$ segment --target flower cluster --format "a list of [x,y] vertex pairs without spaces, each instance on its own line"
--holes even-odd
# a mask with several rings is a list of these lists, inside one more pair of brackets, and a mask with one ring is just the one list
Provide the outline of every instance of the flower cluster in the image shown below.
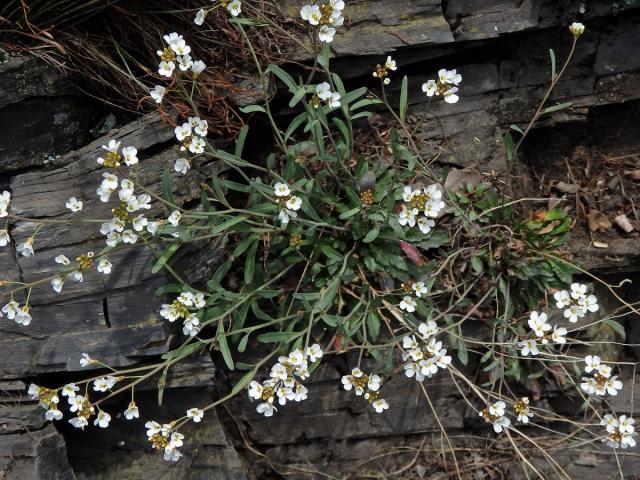
[[131,215],[141,210],[149,210],[151,206],[151,197],[147,194],[135,195],[133,182],[124,178],[120,183],[116,175],[109,173],[103,173],[103,180],[97,192],[102,202],[108,202],[112,194],[120,187],[118,193],[119,205],[112,209],[113,217],[110,221],[104,222],[101,226],[100,233],[106,237],[106,245],[114,247],[121,243],[135,244],[139,237],[139,233],[145,230],[152,235],[156,233],[160,222],[148,220],[144,214]]
[[123,147],[120,152],[120,146],[121,142],[111,139],[107,145],[103,145],[102,148],[107,152],[104,157],[100,157],[96,160],[98,164],[106,168],[116,168],[120,167],[122,160],[128,166],[132,166],[138,163],[137,153],[137,149],[132,146]]
[[422,85],[422,91],[428,95],[429,97],[442,95],[445,102],[450,103],[454,103],[458,102],[459,98],[457,94],[458,90],[458,86],[462,80],[462,76],[457,73],[455,69],[452,70],[442,69],[438,71],[438,79],[436,80],[431,79]]
[[344,18],[341,11],[345,8],[345,4],[343,0],[329,0],[329,2],[321,5],[306,5],[301,8],[300,14],[302,19],[306,21],[312,26],[320,26],[318,33],[318,37],[321,42],[330,43],[333,41],[336,30],[334,27],[338,27],[344,25]]
[[272,366],[269,379],[260,383],[254,380],[250,384],[248,388],[248,394],[251,399],[262,401],[257,406],[256,411],[267,417],[272,416],[277,409],[273,405],[277,396],[279,406],[284,406],[288,400],[299,402],[306,399],[308,390],[300,381],[309,378],[308,363],[318,361],[324,354],[319,344],[313,344],[304,351],[297,349],[293,350],[288,356],[280,356],[277,363]]
[[280,210],[278,217],[284,227],[289,223],[290,218],[297,218],[297,211],[302,207],[302,200],[301,198],[291,194],[290,188],[286,183],[278,182],[274,185],[274,191]]
[[553,326],[547,322],[547,314],[543,312],[531,311],[528,324],[535,336],[535,338],[522,341],[517,344],[520,349],[523,356],[531,355],[535,356],[539,354],[538,345],[538,339],[544,345],[548,344],[550,341],[556,344],[562,344],[566,343],[565,335],[567,334],[566,328],[555,325]]
[[[79,256],[76,259],[77,264],[74,268],[67,271],[63,271],[52,279],[50,283],[53,289],[56,293],[60,293],[65,281],[68,277],[77,282],[83,282],[84,277],[83,274],[87,270],[94,264],[94,252],[91,251]],[[97,267],[97,271],[106,275],[110,274],[112,270],[112,265],[106,257],[104,257],[99,260]],[[55,262],[64,266],[68,266],[72,263],[67,256],[61,254],[56,256],[54,259]]]
[[425,234],[429,233],[435,225],[433,218],[436,218],[445,205],[442,199],[442,193],[436,185],[431,185],[423,189],[414,189],[410,186],[405,186],[403,192],[402,197],[405,203],[402,205],[402,209],[398,216],[398,222],[403,226],[407,225],[412,228],[417,224],[421,232]]
[[158,50],[157,53],[161,60],[158,66],[158,73],[163,76],[170,78],[173,74],[176,68],[176,62],[180,71],[188,71],[193,67],[194,63],[190,54],[191,48],[180,34],[173,32],[163,37],[167,45],[162,50]]
[[188,292],[183,292],[170,304],[163,304],[161,308],[160,315],[171,323],[180,318],[184,319],[183,326],[183,331],[184,335],[194,336],[199,332],[201,327],[197,313],[193,312],[203,308],[206,304],[203,293],[199,292],[195,293]]
[[344,390],[350,391],[353,389],[358,396],[363,396],[372,406],[377,413],[383,413],[389,406],[386,400],[380,397],[379,390],[381,386],[381,378],[377,375],[373,374],[367,375],[357,367],[352,370],[351,375],[346,375],[341,378]]
[[569,27],[569,30],[574,37],[578,37],[583,34],[585,30],[585,26],[581,23],[577,22],[573,22]]
[[[176,139],[181,143],[180,150],[196,155],[203,153],[206,145],[205,138],[208,132],[208,122],[196,116],[188,117],[187,122],[175,127],[174,131]],[[185,175],[191,167],[192,159],[188,158],[181,158],[175,161],[174,170]]]
[[500,433],[511,425],[511,420],[505,415],[506,403],[503,401],[498,401],[489,405],[478,414],[488,423],[492,424],[493,428],[496,433]]
[[12,299],[4,306],[0,312],[0,318],[3,317],[3,313],[6,314],[8,319],[13,320],[18,324],[25,326],[29,325],[32,319],[30,313],[30,309],[28,305],[20,306],[18,302],[17,302]]
[[529,404],[529,397],[523,397],[516,401],[514,405],[514,409],[517,414],[517,420],[523,423],[528,423],[530,417],[533,417],[533,413],[530,411]]
[[388,77],[390,69],[392,71],[397,70],[396,60],[392,60],[391,56],[388,56],[384,65],[379,65],[381,64],[376,65],[376,69],[373,73],[373,77],[378,78],[382,81],[384,85],[388,85],[390,82],[390,78]]
[[322,82],[316,86],[315,92],[310,101],[310,104],[315,108],[319,108],[322,104],[322,102],[326,103],[329,107],[333,108],[337,108],[341,106],[340,100],[341,96],[338,92],[332,92],[330,84],[326,82]]
[[447,350],[441,347],[443,342],[436,340],[435,336],[438,332],[437,324],[430,319],[427,323],[421,323],[418,327],[418,331],[421,337],[419,341],[415,335],[407,336],[403,337],[403,350],[402,359],[406,362],[404,366],[405,375],[408,377],[415,377],[417,381],[422,382],[426,378],[430,378],[437,373],[438,368],[445,369],[451,362],[451,357],[447,355]]
[[617,395],[617,391],[622,389],[623,385],[621,381],[615,375],[611,377],[612,369],[609,365],[602,362],[601,357],[589,355],[584,358],[586,364],[585,371],[587,373],[593,372],[593,376],[589,377],[582,377],[581,389],[586,393],[590,395],[605,396],[607,393],[613,396]]
[[596,312],[599,308],[597,298],[593,295],[587,295],[587,286],[583,284],[573,283],[570,287],[570,291],[565,290],[557,291],[554,295],[557,308],[564,309],[564,315],[571,323],[575,323],[589,312]]
[[174,430],[174,424],[160,424],[154,421],[149,421],[144,424],[147,431],[147,437],[153,448],[164,452],[164,459],[167,461],[177,461],[184,455],[177,449],[183,446],[184,435]]
[[635,421],[633,418],[623,415],[617,418],[610,414],[605,414],[600,423],[601,426],[605,426],[608,434],[604,440],[609,447],[614,448],[621,448],[625,449],[629,447],[636,447],[636,441],[634,437],[637,435],[634,428]]

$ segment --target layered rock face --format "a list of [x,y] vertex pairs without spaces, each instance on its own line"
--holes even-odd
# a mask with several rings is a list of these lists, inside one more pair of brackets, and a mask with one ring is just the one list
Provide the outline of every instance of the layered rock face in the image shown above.
[[[234,401],[188,432],[184,461],[175,467],[147,450],[142,423],[122,425],[116,421],[108,431],[74,432],[63,426],[44,423],[38,406],[26,398],[25,387],[32,380],[57,383],[76,378],[81,351],[115,366],[133,366],[158,357],[169,349],[175,336],[158,314],[162,299],[153,293],[168,280],[150,271],[155,256],[141,247],[111,259],[116,267],[109,277],[87,274],[83,283],[65,285],[62,295],[54,295],[47,283],[32,290],[33,322],[27,329],[0,318],[0,478],[13,479],[175,478],[180,479],[309,478],[387,468],[390,456],[410,463],[413,453],[400,452],[366,464],[366,460],[398,449],[440,444],[439,421],[453,437],[475,431],[478,426],[457,388],[444,375],[428,386],[439,419],[427,407],[418,384],[397,376],[384,392],[393,408],[380,417],[339,389],[339,378],[350,366],[347,359],[331,359],[314,375],[308,402],[285,408],[272,419],[261,418],[244,398]],[[570,164],[584,182],[610,159],[637,154],[640,148],[640,49],[640,11],[635,2],[528,0],[447,1],[427,0],[361,0],[347,2],[348,21],[332,43],[333,64],[349,85],[378,88],[370,71],[390,53],[401,67],[390,87],[391,98],[397,100],[401,74],[409,77],[411,124],[427,156],[437,154],[442,165],[477,168],[486,173],[504,170],[506,160],[501,136],[513,123],[522,126],[530,119],[550,80],[549,49],[553,49],[560,65],[569,51],[571,39],[566,26],[578,18],[587,25],[573,59],[550,102],[573,102],[570,107],[544,117],[529,137],[516,170],[534,194],[547,186],[558,165]],[[12,247],[0,249],[0,277],[28,282],[54,272],[53,256],[63,253],[71,258],[102,247],[99,225],[72,224],[64,202],[73,195],[84,200],[86,216],[102,217],[110,212],[94,193],[101,174],[95,160],[103,144],[114,138],[139,149],[141,183],[158,193],[161,173],[178,155],[172,129],[153,113],[110,128],[107,107],[81,93],[70,80],[37,58],[24,55],[0,65],[0,190],[11,190],[13,213],[26,218],[60,220],[39,230],[35,257],[20,257]],[[576,235],[571,247],[578,261],[603,274],[640,272],[640,240],[636,233],[615,232],[597,233],[608,248],[594,247],[588,231]],[[169,377],[163,408],[179,413],[193,406],[196,398],[216,397],[236,380],[206,358],[195,359]],[[443,67],[456,68],[463,76],[460,102],[454,105],[428,101],[419,86]],[[577,454],[559,458],[573,478],[599,478],[618,470],[610,457]],[[212,165],[202,165],[184,177],[173,176],[174,196],[180,204],[197,200],[200,175],[207,175]],[[622,183],[613,184],[597,200],[605,213],[619,210]],[[150,384],[137,401],[146,416],[162,415]],[[20,220],[9,226],[16,244],[34,232],[34,220]],[[210,244],[199,250],[197,266],[215,265],[220,255]],[[629,476],[638,470],[637,460],[623,463],[622,472]],[[285,0],[283,10],[296,17],[300,4]],[[630,325],[628,343],[638,343],[638,331]],[[522,478],[518,466],[510,467],[511,478]],[[406,471],[424,475],[417,462]],[[620,414],[631,404],[620,401]],[[628,287],[630,301],[638,293]],[[155,203],[152,212],[162,212]]]

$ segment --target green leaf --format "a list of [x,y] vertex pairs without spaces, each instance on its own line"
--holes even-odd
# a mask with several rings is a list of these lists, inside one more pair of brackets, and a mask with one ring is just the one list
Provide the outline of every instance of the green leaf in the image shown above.
[[250,333],[246,333],[242,338],[239,343],[237,348],[239,353],[243,353],[246,349],[247,345],[250,335]]
[[378,337],[380,330],[380,319],[378,315],[372,310],[367,316],[366,324],[367,326],[367,332],[373,341]]
[[471,260],[471,264],[474,271],[478,274],[482,273],[484,269],[484,267],[483,262],[481,258],[477,256],[474,256]]
[[354,101],[367,93],[368,89],[366,87],[362,87],[347,93],[340,99],[342,105],[346,106],[350,103]]
[[307,93],[306,87],[302,86],[304,87],[299,87],[297,91],[292,98],[289,103],[289,107],[292,108],[299,103],[302,98],[304,98]]
[[164,391],[166,384],[166,379],[169,367],[170,366],[168,366],[164,368],[163,372],[158,380],[158,405],[162,405]]
[[355,110],[365,106],[381,104],[382,103],[380,100],[376,99],[370,99],[366,98],[360,100],[356,102],[352,105],[351,104],[350,109],[352,112]]
[[510,163],[513,159],[513,150],[514,148],[513,139],[510,133],[506,132],[503,139],[506,153],[507,159]]
[[216,337],[219,348],[221,352],[226,365],[230,370],[234,370],[235,368],[233,360],[227,341],[222,322],[218,322],[218,331]]
[[247,285],[252,283],[254,275],[255,263],[255,258],[259,241],[256,239],[252,244],[248,251],[245,259],[244,268],[244,281]]
[[297,128],[307,119],[308,113],[305,111],[300,114],[293,119],[290,124],[285,134],[284,139],[285,142],[291,137]]
[[242,156],[243,149],[247,134],[249,130],[249,126],[248,125],[244,125],[241,129],[236,140],[235,152],[235,156],[240,157]]
[[553,49],[549,49],[550,58],[551,62],[551,78],[552,82],[555,78],[556,74],[556,59],[555,54]]
[[262,334],[257,337],[258,341],[262,343],[277,343],[283,341],[288,341],[291,337],[295,335],[295,332],[271,332]]
[[617,321],[611,319],[607,319],[603,321],[603,325],[604,324],[610,327],[615,333],[619,335],[622,340],[625,341],[626,339],[626,332],[624,326],[617,322]]
[[239,108],[242,113],[252,113],[257,112],[266,113],[266,112],[265,108],[259,105],[249,105],[247,106]]
[[279,78],[289,89],[290,93],[295,94],[299,88],[294,80],[290,75],[277,65],[271,64],[267,69],[268,72],[270,72]]
[[463,340],[459,342],[458,343],[458,348],[457,352],[459,361],[464,365],[466,366],[468,362],[468,354],[466,346]]
[[246,220],[248,218],[245,216],[240,216],[230,219],[223,223],[212,228],[210,233],[215,234],[220,233],[228,229],[233,226]]
[[369,111],[363,111],[353,115],[352,120],[355,120],[361,118],[367,118],[371,117],[373,113]]
[[339,218],[343,220],[348,218],[360,212],[361,211],[361,207],[356,207],[352,209],[351,209],[340,214]]
[[376,265],[376,260],[372,257],[367,256],[364,259],[365,266],[372,272],[375,272],[377,264]]
[[563,102],[565,103],[561,103],[545,108],[542,112],[542,114],[550,113],[564,109],[572,105],[574,103],[572,102]]
[[173,254],[177,251],[181,244],[176,242],[169,245],[158,258],[152,268],[150,273],[157,273],[167,262]]
[[172,194],[171,181],[170,173],[168,168],[165,168],[162,175],[161,184],[163,198],[168,202],[175,205],[175,202]]
[[378,236],[380,232],[380,229],[376,227],[373,227],[367,234],[364,238],[363,241],[365,243],[369,243],[375,240]]
[[400,121],[404,122],[406,115],[408,104],[408,77],[405,75],[402,81],[401,90],[399,110]]
[[515,131],[523,135],[524,135],[524,131],[517,125],[514,124],[510,125],[510,128]]

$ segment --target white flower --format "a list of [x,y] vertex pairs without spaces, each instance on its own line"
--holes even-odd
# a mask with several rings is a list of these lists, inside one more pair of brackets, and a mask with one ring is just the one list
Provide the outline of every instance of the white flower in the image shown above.
[[96,191],[100,198],[101,202],[108,202],[112,193],[118,188],[118,177],[105,171],[103,174],[103,178],[102,182],[100,186]]
[[506,417],[503,416],[498,418],[493,422],[493,428],[496,433],[500,433],[511,425],[511,421]]
[[288,374],[286,367],[280,363],[277,363],[273,365],[271,370],[270,375],[274,380],[279,381],[287,380]]
[[309,358],[310,362],[314,362],[319,359],[323,356],[323,352],[319,344],[314,344],[307,348],[306,353],[306,354]]
[[567,329],[563,327],[558,327],[556,324],[553,329],[552,336],[552,340],[553,342],[558,344],[562,344],[566,343],[566,339],[564,337],[567,333]]
[[15,318],[15,322],[24,326],[28,326],[31,322],[32,318],[30,314],[29,313],[29,307],[25,305],[21,309],[17,311]]
[[0,218],[2,218],[8,216],[8,207],[10,203],[11,198],[11,194],[7,191],[3,191],[1,196],[0,194]]
[[612,368],[608,365],[604,364],[600,364],[597,368],[598,373],[603,377],[607,378],[611,376],[612,370]]
[[131,401],[128,406],[128,408],[124,411],[124,415],[127,420],[131,420],[135,418],[139,418],[140,416],[139,409],[134,401]]
[[370,375],[369,378],[367,385],[368,389],[372,391],[376,391],[380,389],[381,383],[381,378],[377,375]]
[[32,237],[28,237],[25,241],[25,242],[18,244],[16,248],[16,251],[20,253],[24,256],[27,257],[32,256],[34,255],[33,244],[34,238]]
[[152,235],[154,235],[157,233],[158,223],[159,222],[148,222],[147,227],[146,227],[148,232]]
[[569,305],[571,302],[571,298],[569,292],[565,290],[563,290],[555,293],[554,294],[554,298],[556,302],[556,307],[560,309],[564,308],[564,307]]
[[204,411],[202,409],[194,408],[190,408],[192,409],[188,409],[186,413],[187,417],[192,419],[194,423],[199,423],[202,419],[204,415]]
[[145,428],[148,429],[146,433],[148,437],[151,437],[161,432],[162,430],[162,426],[158,423],[154,421],[147,421],[145,424]]
[[425,323],[421,323],[418,328],[419,333],[425,338],[427,338],[436,335],[438,328],[436,322],[432,320],[429,320]]
[[328,102],[329,106],[332,108],[337,108],[341,106],[341,102],[340,101],[341,96],[338,92],[333,92]]
[[590,395],[596,393],[597,385],[595,378],[591,377],[582,377],[582,382],[580,385],[581,389]]
[[61,393],[63,396],[67,396],[68,398],[72,398],[76,396],[76,392],[79,391],[79,387],[73,383],[69,383],[71,384],[64,385],[62,389],[61,388]]
[[316,93],[318,97],[322,100],[327,101],[331,99],[331,88],[329,83],[327,82],[322,82],[316,86]]
[[292,395],[294,401],[299,402],[307,399],[308,389],[303,385],[299,383],[298,383],[295,388]]
[[498,401],[488,406],[488,411],[490,415],[500,417],[505,415],[506,405],[507,404],[503,401]]
[[428,293],[428,289],[425,284],[424,282],[420,281],[418,282],[412,283],[411,287],[417,297],[422,297],[422,296],[427,294]]
[[533,356],[539,355],[539,351],[537,347],[537,342],[533,339],[529,339],[519,343],[518,346],[521,350],[521,354],[524,356],[528,356],[530,354]]
[[199,26],[203,25],[204,21],[205,18],[208,12],[203,9],[199,9],[194,19],[194,23]]
[[271,417],[277,409],[274,407],[272,403],[266,402],[265,403],[261,403],[257,406],[256,411],[259,413],[264,414],[265,417]]
[[192,132],[192,126],[187,122],[186,122],[181,125],[177,126],[176,126],[174,130],[175,136],[178,141],[182,141],[191,136]]
[[138,163],[137,153],[137,149],[132,146],[127,146],[122,149],[122,155],[124,159],[124,163],[128,166],[134,165]]
[[144,229],[148,224],[148,219],[143,215],[145,214],[141,214],[133,218],[132,223],[133,230],[139,232],[144,230]]
[[0,247],[4,247],[10,243],[10,237],[7,230],[3,229],[4,230],[0,230]]
[[136,234],[131,230],[125,230],[122,234],[121,238],[123,243],[135,244],[138,239],[138,235]]
[[78,428],[84,430],[84,427],[88,425],[88,420],[84,417],[75,417],[71,419],[70,418],[69,423],[76,428]]
[[137,196],[136,201],[137,206],[137,210],[147,209],[147,210],[151,208],[151,197],[147,194],[142,194]]
[[187,173],[187,172],[191,167],[190,161],[186,158],[180,158],[175,161],[174,169],[175,171],[183,174],[183,175]]
[[451,70],[441,69],[438,74],[439,81],[443,84],[459,85],[462,80],[461,74],[457,74],[455,69]]
[[578,300],[586,296],[587,289],[587,285],[577,283],[573,283],[570,287],[571,292],[570,293],[571,298]]
[[528,405],[530,400],[526,397],[523,397],[520,401],[520,408],[521,409],[517,410],[518,415],[517,420],[525,424],[529,422],[529,418],[534,416],[530,410]]
[[398,221],[400,225],[407,225],[411,227],[415,226],[416,222],[415,214],[413,210],[408,209],[404,204],[402,210],[398,216]]
[[87,353],[82,353],[81,356],[80,362],[80,366],[83,368],[89,365],[96,363],[96,361],[90,357]]
[[254,380],[250,383],[249,387],[248,392],[249,397],[256,400],[260,400],[264,389],[262,385],[258,382]]
[[435,225],[435,221],[431,219],[424,217],[422,217],[418,219],[417,224],[420,230],[423,234],[428,234]]
[[41,387],[33,383],[32,382],[29,386],[27,394],[28,393],[29,394],[31,399],[35,400],[39,399]]
[[437,93],[437,84],[435,80],[428,80],[427,82],[422,84],[422,91],[427,94],[427,96],[431,97]]
[[45,414],[45,418],[50,421],[56,420],[60,420],[64,417],[61,411],[54,407],[51,407]]
[[81,411],[85,402],[85,397],[81,395],[76,395],[76,396],[68,398],[68,402],[70,406],[70,411],[73,412]]
[[97,268],[98,272],[102,273],[106,275],[110,274],[112,270],[112,265],[108,260],[107,258],[102,258],[99,262]]
[[93,387],[94,391],[105,392],[110,388],[111,388],[110,381],[106,378],[108,377],[104,377],[102,378],[96,379],[93,383]]
[[192,67],[193,63],[191,56],[187,54],[183,55],[180,55],[176,57],[177,63],[178,61],[178,66],[181,71],[186,71],[190,69]]
[[206,64],[203,61],[199,60],[195,60],[191,66],[191,68],[192,74],[194,79],[197,79],[206,68]]
[[196,314],[192,312],[185,320],[183,324],[183,335],[195,336],[200,330],[200,323],[198,318]]
[[578,299],[578,303],[583,309],[593,313],[594,312],[598,311],[599,307],[596,296],[591,295]]
[[[609,414],[605,414],[601,420],[600,423],[601,426],[605,426],[607,431],[610,433],[612,433],[616,431],[620,425],[618,420],[613,415]],[[633,421],[633,419],[630,420]]]
[[94,421],[94,426],[98,426],[102,428],[106,428],[108,427],[111,420],[111,416],[107,413],[101,410],[100,410],[95,420]]
[[352,390],[354,383],[354,379],[353,375],[346,375],[341,377],[341,383],[343,384],[343,388],[348,391]]
[[596,371],[601,364],[601,358],[598,356],[587,355],[584,360],[586,365],[585,370],[585,372],[589,373],[593,371],[595,369]]
[[167,77],[171,77],[172,76],[175,69],[175,63],[172,61],[161,61],[158,67],[158,73],[163,76]]
[[54,258],[54,262],[67,266],[65,265],[69,265],[71,263],[69,259],[69,258],[62,254],[58,255]]
[[320,42],[331,43],[333,40],[336,32],[335,28],[331,27],[327,25],[324,25],[320,27],[318,35]]
[[443,98],[445,102],[453,104],[453,103],[457,103],[459,99],[459,96],[455,93],[459,91],[457,87],[453,87],[444,92],[443,97]]
[[236,17],[240,15],[241,11],[241,1],[239,0],[232,0],[227,6],[227,10],[229,11],[232,16]]
[[4,312],[10,320],[14,320],[19,311],[19,304],[12,300],[6,304],[2,309],[2,312]]
[[111,247],[115,247],[116,246],[122,241],[120,232],[111,232],[107,235],[107,239],[106,244]]
[[206,301],[204,297],[204,293],[198,292],[194,294],[193,299],[193,303],[194,307],[198,308],[202,308],[206,305]]
[[617,391],[622,389],[623,385],[621,381],[617,379],[617,376],[613,376],[605,381],[605,388],[608,394],[613,396],[617,395]]
[[176,227],[179,225],[181,218],[181,212],[177,210],[174,210],[167,219],[167,220],[172,226]]
[[431,198],[425,204],[424,212],[425,216],[435,218],[439,215],[439,213],[444,207],[444,203],[441,199]]
[[580,305],[576,304],[571,304],[564,312],[564,316],[572,323],[577,323],[578,319],[584,317],[585,311]]
[[409,203],[415,196],[420,195],[421,191],[420,189],[414,190],[409,186],[405,186],[403,190],[402,196],[404,201],[404,202]]
[[309,24],[314,26],[318,25],[322,17],[319,5],[306,5],[301,8],[300,14],[302,19],[309,22]]
[[207,136],[208,132],[208,124],[207,120],[204,120],[197,117],[190,117],[190,121],[191,120],[193,119],[194,123],[193,128],[195,133],[200,136],[203,137]]
[[415,301],[412,297],[408,296],[404,296],[402,301],[401,301],[399,305],[400,309],[405,310],[410,313],[415,311],[417,305]]
[[546,331],[551,330],[551,325],[547,323],[547,317],[546,313],[539,313],[533,310],[530,314],[530,318],[528,324],[537,337],[543,337]]
[[290,218],[294,218],[297,217],[297,213],[294,211],[290,211],[286,209],[281,209],[279,213],[278,217],[283,225],[287,225],[290,219]]
[[388,56],[385,63],[385,67],[386,69],[394,71],[397,70],[397,65],[395,60],[394,59],[393,61],[391,56]]
[[576,37],[577,37],[584,33],[585,29],[585,26],[581,23],[577,22],[573,22],[569,27],[570,32]]
[[383,413],[384,411],[385,410],[389,408],[389,406],[386,400],[384,399],[378,399],[373,402],[372,405],[377,413]]
[[154,99],[156,103],[160,104],[162,102],[163,98],[167,91],[168,90],[164,87],[159,85],[157,85],[151,90],[150,91],[150,96]]
[[634,428],[635,420],[632,418],[625,415],[621,415],[619,419],[619,431],[622,433],[632,433],[634,432]]
[[190,142],[188,147],[189,151],[195,154],[200,154],[204,152],[205,146],[206,144],[204,139],[198,136],[193,136]]
[[289,363],[290,363],[295,366],[301,366],[305,362],[306,358],[304,353],[299,349],[296,349],[291,352],[290,353],[287,359]]
[[166,318],[169,322],[173,322],[180,317],[180,312],[171,304],[162,304],[160,312],[161,317]]
[[301,198],[300,198],[296,196],[291,196],[286,202],[285,206],[286,205],[287,209],[295,211],[299,210],[301,208],[302,202]]
[[285,197],[289,196],[291,192],[289,186],[285,183],[277,182],[274,186],[274,192],[277,198],[278,197]]
[[76,199],[76,197],[70,197],[65,204],[66,208],[73,212],[77,212],[82,210],[83,206],[83,202]]

